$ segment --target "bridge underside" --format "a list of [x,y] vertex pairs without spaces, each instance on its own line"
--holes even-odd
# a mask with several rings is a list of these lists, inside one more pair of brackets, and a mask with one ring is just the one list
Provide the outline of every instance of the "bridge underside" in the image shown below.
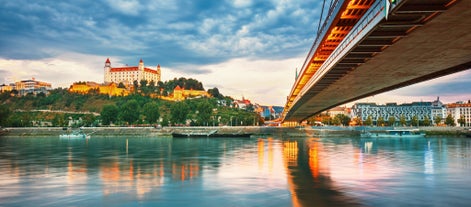
[[437,0],[410,0],[400,6],[389,16],[388,20],[384,20],[379,24],[339,62],[304,94],[295,104],[287,114],[284,121],[301,121],[335,106],[370,96],[435,78],[465,70],[471,68],[471,0],[458,1],[449,8],[440,3],[451,1]]

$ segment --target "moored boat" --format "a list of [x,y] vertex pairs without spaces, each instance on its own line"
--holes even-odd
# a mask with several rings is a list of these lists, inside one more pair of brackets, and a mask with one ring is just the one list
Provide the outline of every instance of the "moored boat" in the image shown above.
[[175,137],[209,137],[217,132],[217,130],[206,131],[202,131],[198,130],[199,131],[186,131],[176,132],[172,132],[172,136]]
[[425,133],[422,132],[418,129],[395,129],[391,130],[386,130],[386,133],[376,133],[366,132],[361,134],[362,137],[370,137],[377,138],[375,137],[382,138],[412,138],[425,137]]
[[74,132],[67,134],[63,134],[59,135],[60,138],[69,139],[80,138],[87,139],[91,138],[91,135],[90,134],[86,134],[82,131],[74,131]]

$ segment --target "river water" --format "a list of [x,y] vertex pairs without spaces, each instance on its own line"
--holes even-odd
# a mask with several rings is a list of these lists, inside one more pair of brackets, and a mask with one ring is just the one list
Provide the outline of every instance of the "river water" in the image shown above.
[[93,137],[88,140],[64,140],[57,137],[35,138],[22,138],[0,137],[0,206],[469,206],[471,202],[471,138],[397,138],[321,137],[275,137],[231,138],[150,138],[128,137]]

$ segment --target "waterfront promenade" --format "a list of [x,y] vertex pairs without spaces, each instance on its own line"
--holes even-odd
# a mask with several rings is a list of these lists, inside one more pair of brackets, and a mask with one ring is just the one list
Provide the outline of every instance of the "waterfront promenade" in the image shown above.
[[[160,128],[150,127],[82,127],[84,133],[99,137],[115,136],[128,136],[151,137],[171,137],[174,132],[179,133],[194,130],[205,131],[217,130],[219,134],[228,134],[247,133],[256,136],[261,136],[282,135],[283,137],[316,136],[326,136],[347,135],[358,136],[362,130],[377,132],[381,132],[386,130],[393,129],[393,127],[365,127],[361,126],[353,127],[340,127],[336,126],[316,127],[277,127],[255,126],[220,126],[216,127],[164,127]],[[7,132],[2,135],[5,136],[24,137],[29,136],[39,137],[56,136],[73,131],[75,129],[66,129],[62,127],[25,127],[23,128],[4,128]],[[427,135],[442,136],[466,136],[467,128],[461,127],[417,127]]]

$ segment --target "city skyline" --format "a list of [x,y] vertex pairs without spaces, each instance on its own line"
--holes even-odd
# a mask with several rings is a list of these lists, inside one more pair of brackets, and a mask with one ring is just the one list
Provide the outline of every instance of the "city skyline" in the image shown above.
[[[154,67],[159,63],[162,68],[162,81],[180,77],[194,78],[202,82],[206,90],[217,86],[221,93],[239,99],[244,97],[261,104],[283,106],[294,82],[295,71],[300,69],[308,51],[315,37],[323,1],[275,1],[259,2],[247,0],[227,1],[168,1],[150,2],[117,0],[66,2],[47,1],[37,2],[22,0],[14,2],[1,0],[0,13],[2,26],[0,32],[0,84],[34,77],[39,80],[50,82],[56,87],[67,87],[77,81],[103,81],[103,67],[107,57],[112,60],[114,66],[137,65],[141,57],[147,67]],[[471,99],[468,88],[471,82],[471,70],[461,72],[363,99],[357,102],[373,102],[382,103],[393,102],[434,101],[438,95],[444,104]]]

